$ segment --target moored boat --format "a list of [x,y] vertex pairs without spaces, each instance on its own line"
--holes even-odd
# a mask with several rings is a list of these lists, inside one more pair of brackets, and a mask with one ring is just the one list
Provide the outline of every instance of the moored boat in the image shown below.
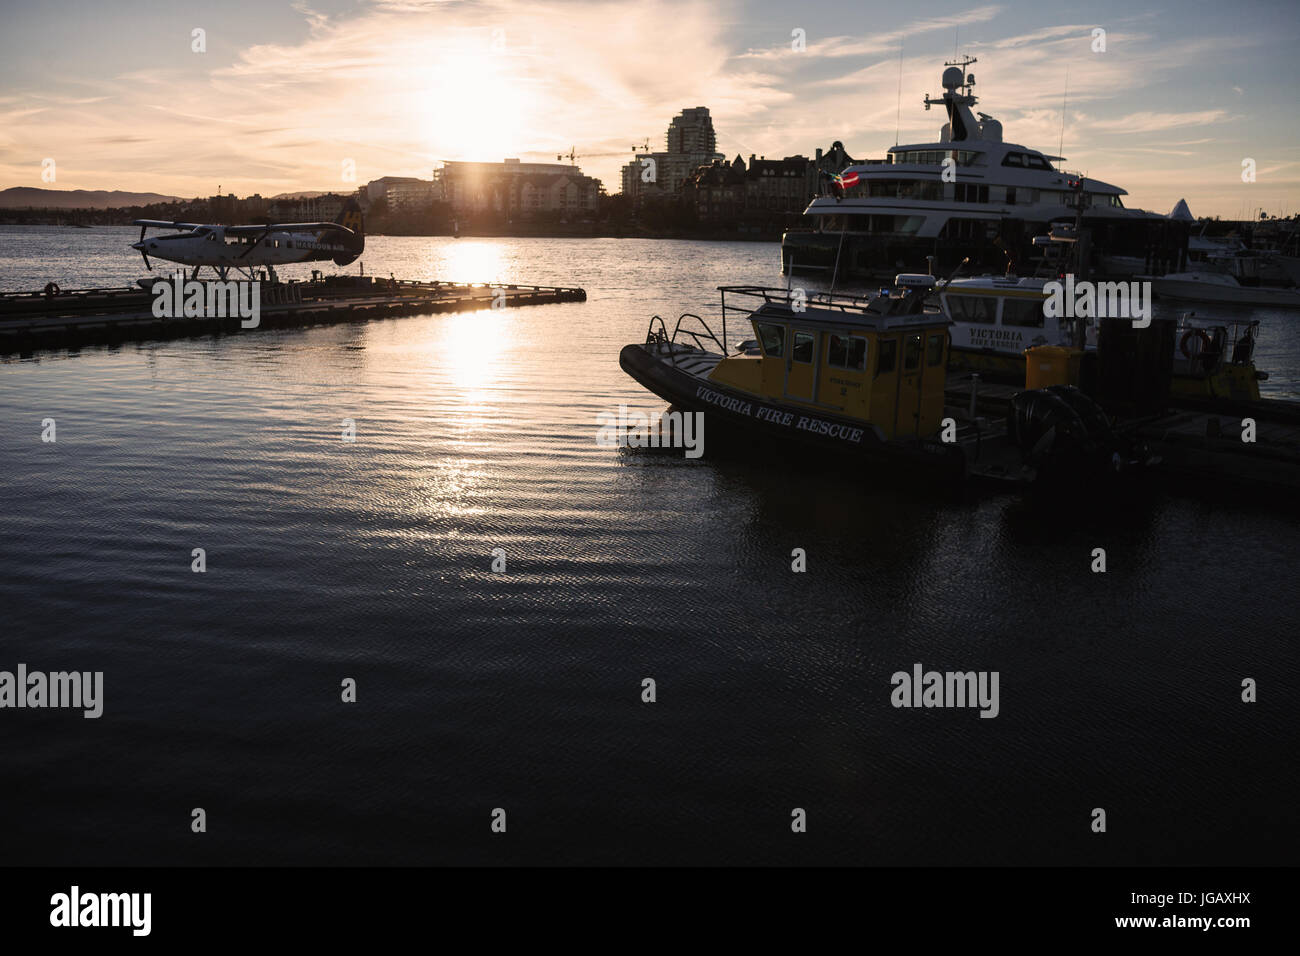
[[[1105,419],[1078,389],[1026,393],[1015,420],[990,422],[945,406],[946,371],[950,341],[948,317],[923,305],[934,280],[929,276],[899,276],[900,291],[867,298],[750,286],[723,287],[721,334],[696,314],[683,314],[670,334],[662,318],[653,318],[644,342],[623,347],[619,365],[644,387],[680,409],[704,412],[711,431],[721,426],[744,433],[766,435],[871,463],[897,465],[953,481],[969,476],[1017,482],[1032,479],[1049,454],[1070,462],[1075,476],[1145,463],[1142,455],[1097,424]],[[727,316],[742,311],[754,337],[733,346],[728,342]]]

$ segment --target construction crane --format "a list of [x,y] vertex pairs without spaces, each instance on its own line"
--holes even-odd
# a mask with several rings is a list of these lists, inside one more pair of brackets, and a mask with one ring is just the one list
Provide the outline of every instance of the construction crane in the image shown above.
[[647,139],[641,144],[632,144],[631,149],[634,153],[641,152],[650,152],[650,147]]
[[576,147],[571,147],[569,154],[557,154],[556,158],[557,161],[568,158],[572,165],[576,165],[576,160],[583,157],[576,154]]

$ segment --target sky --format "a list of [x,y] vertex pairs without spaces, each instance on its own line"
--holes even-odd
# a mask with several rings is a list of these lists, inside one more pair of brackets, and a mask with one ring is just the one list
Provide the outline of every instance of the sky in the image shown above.
[[[620,4],[554,0],[111,0],[0,0],[0,186],[114,189],[194,196],[347,189],[387,174],[429,178],[443,160],[552,162],[573,148],[580,168],[617,193],[620,169],[640,142],[662,150],[668,122],[683,107],[709,106],[722,152],[729,157],[809,155],[839,139],[855,158],[880,158],[892,144],[936,142],[944,113],[922,108],[923,96],[940,94],[943,63],[958,54],[975,57],[977,108],[1002,121],[1006,140],[1067,157],[1066,168],[1128,189],[1127,205],[1167,212],[1184,197],[1195,215],[1233,218],[1300,213],[1300,129],[1294,92],[1300,85],[1300,6],[1292,0],[1061,3],[1051,0],[912,4],[866,0],[637,0]],[[1255,182],[1242,182],[1245,160],[1253,160]],[[53,160],[54,183],[41,178]]]

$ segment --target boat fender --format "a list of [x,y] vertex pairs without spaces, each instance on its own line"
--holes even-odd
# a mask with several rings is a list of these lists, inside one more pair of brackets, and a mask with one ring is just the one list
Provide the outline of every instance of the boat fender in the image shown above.
[[47,283],[44,289],[44,293],[48,296],[56,296],[60,294],[60,289],[56,282],[51,281]]
[[1180,350],[1184,357],[1191,359],[1194,353],[1189,349],[1189,342],[1194,338],[1198,339],[1200,344],[1196,350],[1197,353],[1209,350],[1211,343],[1208,334],[1202,329],[1189,329],[1184,334],[1180,342]]

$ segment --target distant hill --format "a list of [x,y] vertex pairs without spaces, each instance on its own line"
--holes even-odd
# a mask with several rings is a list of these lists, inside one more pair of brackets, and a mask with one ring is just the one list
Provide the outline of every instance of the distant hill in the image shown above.
[[272,200],[314,199],[329,194],[327,191],[302,191],[277,194],[271,197]]
[[0,208],[23,208],[64,209],[79,208],[106,209],[178,201],[180,197],[149,193],[138,193],[115,190],[61,190],[27,187],[12,187],[0,191]]

